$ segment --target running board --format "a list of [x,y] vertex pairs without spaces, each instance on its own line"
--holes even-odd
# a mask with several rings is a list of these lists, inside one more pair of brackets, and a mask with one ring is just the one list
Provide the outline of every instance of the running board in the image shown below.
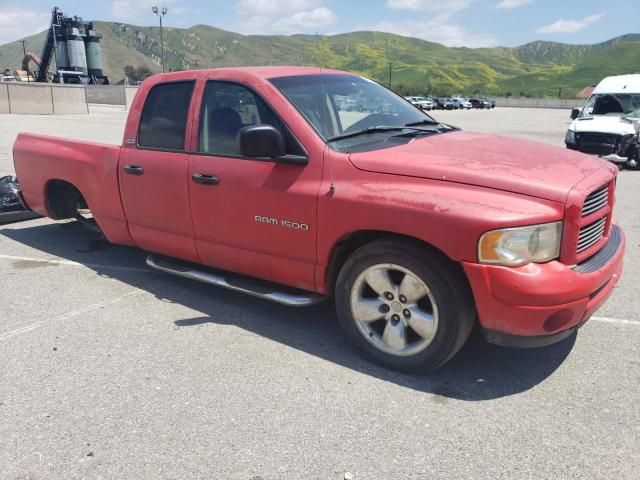
[[242,278],[226,277],[222,274],[198,269],[193,265],[176,260],[149,254],[146,260],[147,265],[151,268],[185,278],[224,288],[291,307],[302,307],[315,305],[323,301],[326,297],[310,292],[292,293],[276,290],[275,286],[262,281]]

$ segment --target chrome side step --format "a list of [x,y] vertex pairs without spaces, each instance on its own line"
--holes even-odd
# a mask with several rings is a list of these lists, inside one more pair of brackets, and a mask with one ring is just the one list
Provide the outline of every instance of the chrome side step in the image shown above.
[[220,274],[198,269],[191,265],[177,260],[173,261],[167,258],[149,254],[146,260],[148,266],[154,269],[175,275],[250,295],[259,298],[292,307],[312,306],[321,302],[326,298],[322,295],[311,292],[295,293],[289,293],[277,290],[269,284],[258,281],[253,281],[237,278],[227,278]]

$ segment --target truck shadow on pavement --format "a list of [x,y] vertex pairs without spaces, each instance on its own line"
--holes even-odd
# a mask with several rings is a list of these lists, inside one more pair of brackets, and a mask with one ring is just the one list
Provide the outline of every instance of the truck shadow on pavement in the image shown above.
[[95,271],[99,276],[113,278],[154,295],[158,299],[182,305],[203,314],[194,317],[181,319],[159,318],[158,322],[172,322],[179,328],[201,328],[208,325],[233,325],[274,341],[381,380],[434,395],[434,400],[444,402],[449,398],[470,401],[490,400],[520,393],[532,388],[546,379],[560,366],[571,351],[576,341],[576,334],[562,342],[548,347],[533,349],[516,349],[497,347],[485,343],[474,334],[454,359],[437,371],[421,375],[396,372],[378,366],[364,359],[350,347],[340,330],[332,302],[301,309],[289,308],[244,295],[158,272],[142,273],[136,270],[146,268],[145,262],[146,252],[133,248],[101,244],[98,234],[81,228],[77,223],[32,225],[25,223],[16,228],[7,226],[0,229],[0,235],[45,253],[82,264]]

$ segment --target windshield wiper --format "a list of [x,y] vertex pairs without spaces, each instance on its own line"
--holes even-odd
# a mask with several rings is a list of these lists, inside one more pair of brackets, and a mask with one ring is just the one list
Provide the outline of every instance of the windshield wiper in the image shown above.
[[424,119],[419,121],[408,123],[404,125],[408,127],[414,126],[423,125],[443,125],[442,123],[437,121],[433,120]]
[[328,142],[332,142],[338,140],[372,133],[388,131],[395,131],[408,130],[438,133],[431,129],[425,129],[416,127],[409,125],[404,126],[377,126],[369,127],[365,129],[355,131],[334,136],[327,139]]

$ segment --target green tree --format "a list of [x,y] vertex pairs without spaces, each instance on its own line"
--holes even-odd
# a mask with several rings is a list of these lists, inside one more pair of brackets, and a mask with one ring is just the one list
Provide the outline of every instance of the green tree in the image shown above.
[[149,68],[143,65],[141,65],[136,68],[136,72],[137,78],[140,82],[141,81],[147,78],[153,74]]
[[140,82],[153,74],[149,68],[143,65],[136,67],[127,64],[124,68],[124,74],[130,81],[135,82]]

